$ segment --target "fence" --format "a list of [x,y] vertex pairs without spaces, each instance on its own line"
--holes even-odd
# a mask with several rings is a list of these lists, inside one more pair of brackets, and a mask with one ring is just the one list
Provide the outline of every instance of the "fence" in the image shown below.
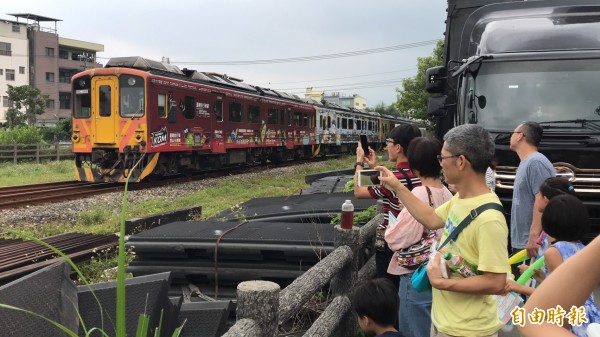
[[375,276],[375,256],[365,256],[365,246],[373,241],[376,227],[383,222],[383,215],[379,214],[360,229],[356,227],[350,230],[344,230],[339,226],[335,226],[335,250],[280,292],[279,284],[267,281],[250,281],[239,283],[237,290],[237,301],[236,322],[223,337],[255,337],[264,336],[277,337],[278,327],[294,316],[317,291],[329,283],[333,299],[303,336],[310,337],[356,336],[358,326],[355,316],[351,311],[350,295],[356,284]]
[[20,161],[34,162],[39,163],[45,160],[51,160],[72,159],[73,155],[71,151],[71,143],[56,143],[52,144],[20,144],[0,145],[0,162],[5,162],[12,161],[15,165]]

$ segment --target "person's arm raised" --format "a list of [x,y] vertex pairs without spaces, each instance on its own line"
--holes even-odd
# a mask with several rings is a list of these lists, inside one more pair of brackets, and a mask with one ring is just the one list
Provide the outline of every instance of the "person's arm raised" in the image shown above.
[[408,190],[396,177],[390,170],[382,166],[377,166],[373,169],[381,170],[382,174],[379,178],[383,186],[395,193],[398,198],[407,209],[412,216],[421,224],[429,229],[436,229],[444,227],[444,220],[439,217],[435,212],[433,208],[419,199]]

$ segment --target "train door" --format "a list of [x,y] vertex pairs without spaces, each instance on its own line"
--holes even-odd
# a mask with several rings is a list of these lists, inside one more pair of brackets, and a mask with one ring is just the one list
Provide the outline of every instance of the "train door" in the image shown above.
[[112,144],[116,143],[116,137],[115,133],[116,127],[116,120],[118,116],[118,94],[117,77],[112,77],[104,76],[102,77],[96,77],[92,78],[92,119],[93,123],[92,138],[93,143]]

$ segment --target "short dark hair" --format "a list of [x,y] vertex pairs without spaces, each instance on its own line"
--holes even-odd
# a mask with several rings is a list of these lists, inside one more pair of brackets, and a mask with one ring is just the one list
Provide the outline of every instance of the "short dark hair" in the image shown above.
[[479,125],[473,124],[462,124],[451,129],[444,135],[445,147],[452,155],[464,155],[471,165],[474,172],[481,174],[485,174],[493,158],[495,146],[488,131]]
[[546,198],[551,199],[556,196],[564,194],[575,194],[574,189],[572,185],[568,179],[560,177],[551,177],[542,182],[539,189],[540,194]]
[[526,142],[531,145],[538,147],[540,143],[543,136],[543,128],[536,122],[528,121],[521,124],[520,132],[524,134]]
[[403,148],[405,153],[407,153],[410,142],[415,138],[421,136],[421,131],[416,126],[409,124],[401,124],[390,131],[389,138],[393,140],[395,144],[400,144]]
[[543,230],[558,241],[576,241],[580,240],[589,232],[590,226],[589,214],[584,204],[579,199],[574,196],[566,194],[562,194],[551,199],[543,212],[541,221]]
[[372,320],[377,324],[381,326],[394,325],[398,319],[399,301],[398,290],[392,282],[385,278],[377,278],[365,282],[359,285],[354,291],[352,302],[354,310],[359,316],[365,316]]
[[441,153],[442,144],[438,139],[431,137],[417,137],[410,142],[407,156],[410,168],[418,171],[420,176],[431,178],[440,178],[441,167],[436,157]]

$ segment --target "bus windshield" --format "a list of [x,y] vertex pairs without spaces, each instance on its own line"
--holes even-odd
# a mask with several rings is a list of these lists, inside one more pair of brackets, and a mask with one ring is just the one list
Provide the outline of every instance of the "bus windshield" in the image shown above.
[[600,60],[539,60],[533,61],[483,62],[476,76],[468,74],[464,82],[461,100],[462,111],[461,118],[467,123],[477,123],[490,130],[511,130],[523,121],[547,122],[585,120],[600,121],[600,96],[597,92],[600,85]]

